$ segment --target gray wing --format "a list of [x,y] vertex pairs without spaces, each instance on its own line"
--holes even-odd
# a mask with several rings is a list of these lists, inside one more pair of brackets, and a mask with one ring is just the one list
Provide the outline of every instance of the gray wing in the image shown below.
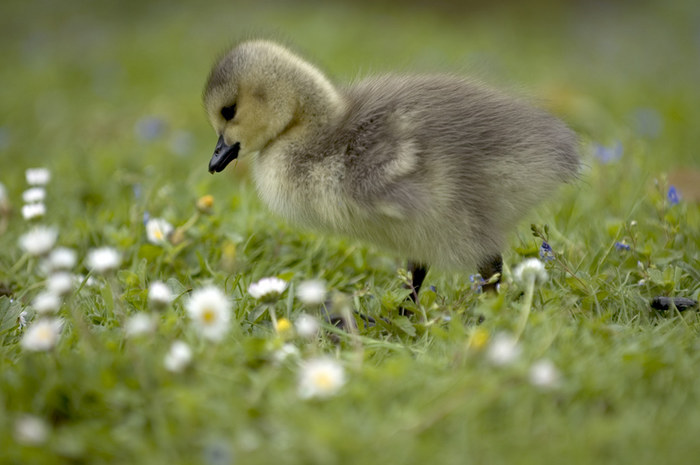
[[[349,112],[338,138],[345,145],[346,185],[349,194],[361,204],[393,212],[398,216],[429,210],[447,209],[448,213],[460,208],[476,211],[482,210],[484,204],[493,201],[492,208],[511,210],[526,208],[541,199],[543,191],[571,177],[578,168],[575,136],[563,123],[541,110],[472,82],[449,76],[421,76],[415,77],[386,76],[366,80],[348,90]],[[515,196],[498,204],[496,197]]]

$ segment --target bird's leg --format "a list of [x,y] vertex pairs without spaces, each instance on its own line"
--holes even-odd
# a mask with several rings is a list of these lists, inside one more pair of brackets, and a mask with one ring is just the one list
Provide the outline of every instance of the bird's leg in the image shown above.
[[496,292],[498,284],[500,283],[503,263],[501,254],[489,256],[478,265],[478,270],[483,280],[487,281],[498,272],[498,277],[494,282],[482,285],[483,292]]
[[412,280],[410,288],[411,288],[413,292],[410,296],[411,300],[415,303],[419,302],[418,301],[418,295],[423,282],[427,274],[428,270],[428,266],[413,262],[409,261],[408,264],[408,270],[411,272]]
[[[411,283],[404,286],[412,291],[409,297],[414,303],[418,303],[418,295],[422,284],[428,272],[428,266],[420,264],[415,262],[409,261],[406,269],[411,272]],[[400,306],[398,314],[406,316],[411,314],[412,312]]]

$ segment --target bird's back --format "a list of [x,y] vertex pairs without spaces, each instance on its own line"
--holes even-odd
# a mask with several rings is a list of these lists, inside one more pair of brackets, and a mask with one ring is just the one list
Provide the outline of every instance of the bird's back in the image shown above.
[[575,134],[562,122],[548,113],[525,102],[460,77],[444,75],[408,76],[388,75],[364,80],[346,90],[348,101],[347,119],[343,123],[352,136],[351,143],[364,148],[397,138],[411,138],[427,152],[434,152],[434,156],[441,158],[458,158],[472,164],[520,161],[524,165],[539,165],[543,176],[551,175],[560,182],[569,179],[578,171],[577,140]]
[[[467,265],[482,248],[492,254],[503,246],[504,236],[533,206],[546,198],[558,184],[572,178],[578,170],[577,140],[575,134],[556,118],[524,102],[472,82],[452,76],[389,76],[364,80],[346,90],[348,109],[340,130],[334,134],[335,141],[344,147],[345,179],[348,192],[369,210],[378,209],[386,214],[374,231],[371,226],[362,225],[370,241],[389,231],[382,242],[396,242],[397,247],[413,248],[415,255],[425,251],[419,259],[428,260],[429,256],[442,255],[438,261],[451,266]],[[399,236],[411,230],[410,240]]]

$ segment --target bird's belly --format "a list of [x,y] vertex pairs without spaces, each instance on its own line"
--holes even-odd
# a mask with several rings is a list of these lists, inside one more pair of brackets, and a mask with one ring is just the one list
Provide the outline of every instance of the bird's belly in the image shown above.
[[471,221],[465,213],[461,220],[453,217],[449,222],[440,219],[446,217],[438,207],[422,216],[394,207],[389,204],[359,205],[343,191],[341,169],[328,164],[305,174],[301,177],[290,176],[291,169],[283,164],[281,158],[267,156],[253,164],[253,172],[259,196],[272,211],[290,222],[312,230],[343,236],[369,243],[403,258],[414,260],[448,269],[471,267],[479,253],[477,244],[468,237]]

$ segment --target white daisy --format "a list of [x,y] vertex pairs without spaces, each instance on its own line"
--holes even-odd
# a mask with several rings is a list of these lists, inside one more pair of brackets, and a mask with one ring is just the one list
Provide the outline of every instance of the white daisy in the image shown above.
[[73,268],[77,261],[77,253],[72,249],[64,247],[58,247],[52,251],[48,257],[48,265],[50,270],[68,270]]
[[324,398],[329,397],[337,393],[346,381],[344,369],[336,360],[324,357],[309,360],[302,363],[299,378],[298,393],[301,398],[310,398],[315,397]]
[[41,186],[45,185],[50,181],[51,175],[50,171],[45,168],[34,168],[32,169],[27,169],[25,173],[27,184],[34,186]]
[[142,313],[138,313],[129,317],[125,323],[125,332],[127,337],[132,337],[146,334],[154,332],[156,327],[157,322],[153,315]]
[[29,220],[44,216],[46,213],[46,209],[44,203],[33,203],[31,204],[27,204],[23,205],[22,210],[22,215],[25,220]]
[[61,305],[61,301],[60,297],[56,294],[49,291],[45,291],[40,293],[36,296],[32,302],[32,307],[37,313],[42,314],[57,312]]
[[172,292],[168,286],[162,282],[158,281],[154,281],[150,286],[148,292],[148,299],[151,305],[157,308],[161,308],[169,305],[173,298]]
[[297,347],[290,343],[286,343],[279,349],[274,352],[273,357],[275,362],[280,363],[284,362],[288,358],[298,358],[300,353]]
[[193,292],[185,306],[189,316],[193,321],[196,327],[202,334],[206,338],[215,341],[221,340],[228,331],[231,317],[231,305],[227,297],[217,288],[213,286],[207,286]]
[[535,386],[545,389],[557,388],[560,384],[561,376],[555,365],[550,360],[542,359],[531,366],[529,376],[530,382]]
[[173,343],[165,357],[164,362],[166,369],[172,372],[181,372],[191,363],[192,357],[192,352],[189,346],[185,342],[177,340]]
[[275,302],[287,287],[287,282],[277,277],[266,277],[255,283],[253,283],[249,286],[248,291],[252,297],[268,302]]
[[513,273],[513,277],[515,281],[524,284],[528,283],[531,279],[534,282],[542,283],[548,279],[548,275],[542,262],[538,259],[534,258],[530,258],[520,263],[515,269]]
[[154,244],[162,244],[167,242],[169,237],[173,230],[173,226],[164,219],[160,218],[150,218],[146,223],[146,232],[148,241]]
[[23,201],[28,204],[33,203],[39,203],[45,201],[46,192],[43,187],[33,187],[24,191],[22,195]]
[[297,333],[302,337],[310,339],[315,337],[319,330],[320,325],[317,319],[307,314],[302,314],[296,319],[295,324],[295,328]]
[[27,325],[29,317],[29,315],[27,311],[22,311],[19,316],[18,318],[19,328],[22,329]]
[[55,228],[51,228],[42,226],[37,226],[20,237],[19,242],[22,249],[31,255],[38,256],[44,255],[52,249],[58,236],[58,232]]
[[93,276],[91,276],[87,277],[87,282],[86,280],[86,276],[81,274],[77,274],[79,275],[74,275],[74,285],[75,287],[79,287],[84,284],[83,283],[85,280],[85,287],[93,287],[100,284],[97,280],[95,280]]
[[45,442],[49,433],[49,425],[42,419],[33,415],[23,415],[15,421],[14,430],[14,438],[19,443],[27,445],[38,445]]
[[303,303],[310,306],[322,304],[326,297],[327,290],[324,282],[320,280],[307,280],[302,282],[301,282],[297,290],[297,296]]
[[67,294],[72,290],[73,286],[74,278],[72,274],[68,272],[62,271],[60,272],[54,273],[49,276],[46,283],[47,289],[49,292],[55,294],[59,296],[63,296]]
[[121,258],[119,252],[113,248],[109,247],[100,247],[102,248],[91,249],[88,254],[87,261],[88,268],[98,273],[105,274],[118,268],[121,262]]
[[504,333],[498,333],[493,339],[489,346],[487,353],[488,359],[495,365],[502,366],[514,363],[520,355],[521,349],[516,339],[509,335]]
[[21,344],[24,349],[32,351],[46,351],[52,349],[57,343],[59,339],[63,323],[60,319],[55,318],[47,319],[38,320],[28,327],[21,340]]

